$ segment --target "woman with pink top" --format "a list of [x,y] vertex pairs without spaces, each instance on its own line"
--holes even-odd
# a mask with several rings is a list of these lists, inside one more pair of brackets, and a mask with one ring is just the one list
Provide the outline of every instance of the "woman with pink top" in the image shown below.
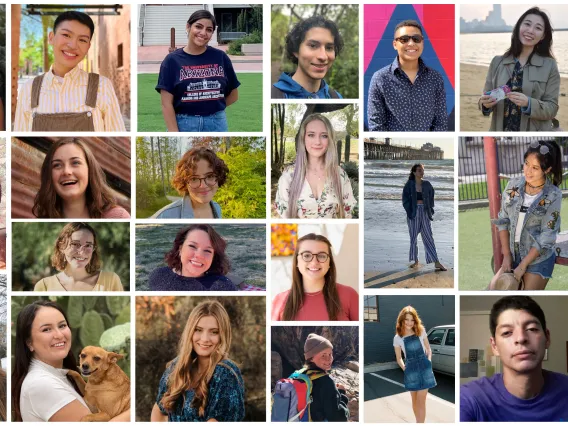
[[32,211],[35,217],[42,218],[92,218],[117,219],[130,218],[129,213],[123,208],[118,206],[110,188],[106,182],[106,176],[98,162],[86,144],[78,138],[64,138],[53,144],[47,153],[42,166],[40,176],[41,180],[40,187],[35,199]]
[[311,233],[299,238],[293,258],[293,269],[292,288],[279,294],[274,298],[272,306],[272,320],[277,321],[358,321],[358,294],[353,288],[336,282],[336,269],[330,242],[325,236]]

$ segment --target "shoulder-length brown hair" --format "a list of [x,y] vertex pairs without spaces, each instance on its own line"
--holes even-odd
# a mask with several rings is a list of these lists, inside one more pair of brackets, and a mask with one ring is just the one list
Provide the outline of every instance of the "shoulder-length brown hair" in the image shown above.
[[293,258],[292,286],[286,302],[282,316],[282,321],[293,321],[304,302],[303,277],[298,268],[298,256],[300,252],[301,242],[311,240],[324,242],[328,247],[330,267],[324,278],[325,282],[323,289],[323,293],[329,320],[333,321],[337,320],[338,316],[343,309],[339,297],[336,280],[336,268],[330,242],[325,236],[311,233],[302,237],[298,240]]
[[404,321],[407,314],[411,314],[414,320],[414,325],[413,330],[415,335],[419,337],[424,333],[424,327],[420,318],[417,312],[413,307],[409,305],[403,308],[398,315],[396,329],[396,334],[402,337],[404,330]]
[[83,222],[73,222],[66,225],[61,231],[56,241],[51,259],[52,266],[59,271],[64,271],[67,262],[63,251],[68,247],[71,240],[71,235],[75,232],[84,229],[88,231],[93,235],[94,245],[94,249],[92,253],[90,263],[85,267],[88,274],[93,274],[101,270],[102,264],[98,252],[97,238],[95,230],[88,224]]
[[193,174],[196,167],[196,163],[201,160],[206,160],[210,164],[217,179],[217,184],[220,188],[226,181],[228,176],[229,170],[224,161],[217,156],[211,149],[203,147],[195,147],[186,152],[176,165],[175,172],[171,182],[172,186],[182,195],[188,195],[188,189],[189,179]]
[[[180,340],[179,344],[177,360],[170,361],[169,366],[176,361],[167,381],[167,389],[161,400],[162,405],[166,411],[172,412],[180,400],[185,404],[185,392],[190,388],[192,383],[197,383],[194,390],[195,394],[191,403],[192,407],[198,409],[199,416],[204,416],[208,401],[208,385],[214,373],[215,368],[220,361],[228,358],[232,337],[231,324],[226,310],[220,302],[212,300],[206,300],[195,307],[190,314]],[[198,372],[197,354],[193,348],[192,338],[199,320],[205,316],[212,316],[218,321],[220,341],[210,357],[207,369],[200,374]]]
[[63,201],[55,190],[52,179],[52,163],[53,157],[58,148],[64,145],[73,144],[79,147],[83,151],[88,168],[88,177],[89,181],[86,190],[86,204],[90,218],[102,218],[104,212],[116,205],[116,201],[109,186],[107,185],[105,173],[88,147],[86,143],[77,138],[65,138],[58,141],[52,145],[47,153],[42,165],[40,175],[41,180],[39,190],[35,198],[32,213],[39,218],[64,218]]
[[175,238],[173,247],[165,256],[165,261],[172,270],[181,273],[182,267],[180,257],[180,252],[184,242],[190,232],[196,230],[200,230],[206,232],[210,239],[214,252],[213,260],[210,269],[205,273],[225,276],[230,270],[230,261],[225,252],[227,243],[210,225],[204,224],[193,224],[182,229],[178,232]]

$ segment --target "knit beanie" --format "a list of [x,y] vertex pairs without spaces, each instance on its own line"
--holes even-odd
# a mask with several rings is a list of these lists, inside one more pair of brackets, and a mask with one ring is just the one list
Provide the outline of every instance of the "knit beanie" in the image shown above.
[[311,333],[307,338],[304,347],[304,351],[305,359],[307,360],[313,357],[322,351],[328,348],[333,350],[333,346],[329,340],[323,337],[313,333]]

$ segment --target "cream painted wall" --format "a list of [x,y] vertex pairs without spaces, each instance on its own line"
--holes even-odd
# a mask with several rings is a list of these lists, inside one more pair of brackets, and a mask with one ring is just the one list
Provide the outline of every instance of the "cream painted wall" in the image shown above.
[[[359,261],[358,224],[298,224],[298,238],[310,233],[314,233],[324,235],[330,240],[337,271],[337,281],[342,284],[347,285],[358,291]],[[271,276],[270,285],[273,299],[279,293],[291,288],[292,280],[292,256],[278,257],[273,256],[271,262]]]
[[[551,345],[548,351],[548,360],[543,362],[543,368],[564,374],[568,374],[568,355],[567,351],[568,333],[568,296],[536,296],[532,298],[540,305],[544,312],[547,324],[551,337]],[[470,348],[484,348],[488,346],[490,337],[489,324],[489,313],[493,304],[500,297],[492,296],[461,296],[460,301],[461,307],[460,326],[461,330],[460,337],[460,355],[462,359],[467,356]],[[471,379],[459,379],[463,384]]]

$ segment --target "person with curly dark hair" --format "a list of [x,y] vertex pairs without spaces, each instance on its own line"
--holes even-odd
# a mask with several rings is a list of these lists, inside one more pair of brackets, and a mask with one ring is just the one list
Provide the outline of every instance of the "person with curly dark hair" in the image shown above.
[[340,94],[329,86],[324,79],[336,58],[342,50],[344,43],[336,24],[332,21],[318,15],[298,22],[287,35],[285,41],[285,48],[288,59],[298,66],[294,74],[282,73],[277,83],[272,86],[271,97],[276,98],[303,99],[318,99],[343,98]]
[[238,291],[237,287],[230,279],[225,276],[230,270],[230,262],[225,252],[227,242],[208,224],[194,224],[180,230],[176,235],[172,249],[166,254],[164,259],[168,266],[161,267],[153,271],[149,277],[150,291]]
[[181,194],[182,198],[162,208],[150,217],[161,219],[200,218],[221,218],[221,206],[212,200],[216,192],[227,180],[229,170],[225,163],[210,149],[202,147],[195,147],[185,153],[176,166],[175,173],[171,182],[173,187]]

